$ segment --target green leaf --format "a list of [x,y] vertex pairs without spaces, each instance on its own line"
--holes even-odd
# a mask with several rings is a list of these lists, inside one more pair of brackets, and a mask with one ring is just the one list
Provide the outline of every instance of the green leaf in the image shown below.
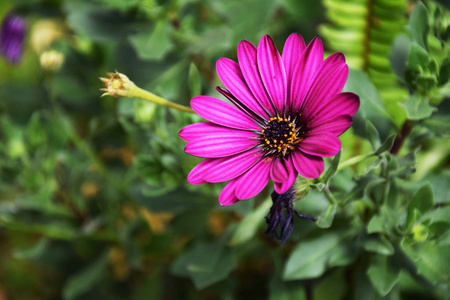
[[382,235],[376,236],[378,235],[370,235],[372,236],[367,236],[363,243],[363,248],[367,251],[377,253],[383,255],[393,255],[395,251],[395,250],[392,244],[387,238]]
[[441,64],[439,72],[439,77],[438,82],[439,86],[446,84],[450,79],[450,57],[447,57]]
[[430,117],[433,112],[437,110],[437,109],[429,105],[428,99],[418,94],[415,94],[410,97],[409,97],[404,105],[405,109],[406,108],[408,119],[413,120],[419,120],[424,119]]
[[191,98],[192,97],[199,95],[200,95],[201,91],[201,87],[200,74],[197,67],[194,63],[191,63],[189,69],[189,85],[191,94]]
[[386,222],[385,217],[383,214],[377,214],[379,215],[374,215],[370,221],[367,227],[367,232],[370,234],[380,232],[385,232],[386,230],[385,226]]
[[373,258],[369,268],[367,274],[372,284],[381,296],[386,296],[390,291],[398,282],[400,273],[400,269],[395,261],[393,261],[392,257],[388,257],[380,255],[373,256]]
[[407,63],[408,67],[417,72],[422,73],[423,71],[430,63],[431,58],[429,53],[426,50],[415,43],[413,43],[410,48],[408,59]]
[[371,144],[374,151],[378,149],[379,148],[381,144],[379,134],[377,130],[373,124],[368,120],[366,120],[366,128],[367,136]]
[[329,228],[332,224],[336,212],[337,206],[337,204],[330,204],[327,208],[327,209],[322,212],[322,213],[318,218],[316,223],[319,228]]
[[409,52],[411,44],[409,38],[404,35],[399,35],[395,40],[389,59],[391,63],[392,68],[395,73],[400,79],[404,80],[407,67],[407,61],[409,56]]
[[306,300],[306,296],[305,291],[303,285],[296,284],[295,282],[290,282],[284,281],[282,277],[283,265],[283,259],[281,253],[277,251],[272,251],[272,258],[274,266],[274,271],[269,285],[270,293],[269,300]]
[[436,116],[434,115],[430,117],[432,118],[425,119],[422,124],[431,132],[435,135],[439,137],[446,137],[450,136],[450,122],[448,122],[448,116]]
[[420,1],[418,1],[410,17],[409,22],[407,26],[407,29],[413,41],[417,42],[419,45],[425,49],[428,49],[427,44],[427,39],[426,39],[429,29],[428,10],[424,4]]
[[62,294],[64,299],[74,299],[82,295],[90,290],[95,288],[105,277],[108,271],[108,257],[105,253],[99,258],[91,265],[79,272],[69,278],[66,282],[63,288]]
[[48,238],[44,237],[40,239],[38,243],[31,247],[26,249],[22,249],[14,251],[14,257],[20,259],[24,259],[31,260],[36,259],[45,253],[46,249],[47,250],[50,243]]
[[160,60],[170,51],[172,47],[172,43],[170,39],[170,34],[171,26],[167,19],[161,19],[156,23],[155,27],[150,29],[134,35],[129,38],[130,43],[134,48],[139,57],[144,60]]
[[434,205],[434,195],[432,187],[429,183],[419,189],[409,204],[408,209],[408,214],[406,224],[406,228],[410,228],[415,223],[417,214],[415,212],[416,210],[422,214],[422,215],[432,208]]
[[375,153],[378,155],[379,155],[385,152],[390,150],[392,147],[396,136],[395,134],[391,134],[385,141],[376,151]]
[[105,10],[105,8],[97,4],[84,1],[64,1],[63,9],[67,17],[67,21],[70,27],[78,34],[82,36],[87,36],[94,40],[100,41],[111,40],[116,40],[124,37],[128,34],[135,30],[133,20],[126,15],[113,10]]
[[293,251],[287,261],[283,277],[288,280],[316,278],[322,275],[325,271],[338,246],[349,236],[349,232],[339,231],[330,231],[315,237],[303,240],[300,243]]
[[242,220],[240,222],[231,240],[230,244],[235,245],[243,243],[249,240],[254,237],[257,231],[261,224],[265,221],[264,217],[268,212],[272,204],[272,199],[267,199],[259,206],[249,214]]
[[401,246],[407,256],[413,260],[417,267],[417,273],[425,277],[434,284],[438,286],[446,285],[448,290],[448,285],[450,284],[450,280],[448,270],[450,270],[450,253],[448,250],[448,246],[439,246],[434,244],[434,242],[428,241],[429,242],[417,243],[410,245],[405,242],[402,243]]
[[354,118],[354,123],[353,128],[357,134],[364,137],[367,136],[365,129],[365,122],[368,120],[375,125],[382,138],[386,138],[388,133],[394,128],[393,120],[385,108],[378,93],[376,88],[370,80],[367,74],[359,70],[349,69],[349,73],[347,82],[343,90],[345,91],[356,93],[360,98],[360,107]]
[[192,279],[197,289],[201,289],[224,279],[225,279],[234,268],[237,262],[235,252],[230,248],[225,245],[227,238],[223,238],[211,244],[199,244],[189,251],[181,255],[172,265],[171,271],[178,276],[188,277]]
[[426,222],[430,224],[441,222],[450,223],[450,206],[445,206],[447,207],[438,207],[433,210],[429,211],[422,216],[419,221],[420,222]]
[[339,163],[341,156],[341,152],[343,151],[339,151],[338,153],[333,159],[323,178],[322,182],[324,182],[325,184],[329,184],[328,183],[332,177],[336,174]]
[[450,203],[450,185],[447,183],[450,182],[450,170],[445,170],[444,168],[444,170],[438,173],[431,174],[424,179],[429,182],[430,182],[433,188],[435,198],[435,202],[438,204]]

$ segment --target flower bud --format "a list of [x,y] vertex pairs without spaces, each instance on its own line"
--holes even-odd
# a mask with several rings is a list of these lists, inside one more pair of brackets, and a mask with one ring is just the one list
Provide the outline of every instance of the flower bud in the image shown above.
[[59,70],[62,65],[63,64],[65,59],[63,54],[61,52],[54,50],[44,51],[40,56],[40,61],[41,67],[45,70],[54,72],[55,71]]
[[424,225],[420,224],[417,224],[413,226],[412,231],[413,235],[413,239],[418,242],[422,242],[426,240],[428,236],[428,230]]
[[43,52],[49,48],[54,41],[62,37],[64,33],[64,26],[59,21],[48,19],[42,20],[37,22],[33,27],[31,34],[31,45],[35,52],[39,54]]
[[106,92],[101,95],[102,97],[108,95],[118,97],[133,97],[133,93],[136,86],[127,76],[116,71],[115,73],[107,73],[108,78],[98,78],[105,84],[105,88],[99,90]]

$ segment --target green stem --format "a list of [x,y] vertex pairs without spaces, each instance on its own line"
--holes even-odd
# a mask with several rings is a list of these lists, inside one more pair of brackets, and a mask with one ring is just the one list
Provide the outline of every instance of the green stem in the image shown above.
[[344,168],[351,165],[361,162],[365,160],[373,157],[376,156],[375,152],[370,152],[372,153],[369,153],[357,156],[349,159],[339,164],[337,171],[339,171]]
[[336,204],[337,202],[336,198],[334,196],[329,189],[329,188],[327,185],[323,190],[324,193],[327,198],[331,204]]
[[142,89],[136,86],[133,87],[128,95],[128,97],[135,97],[148,101],[161,105],[176,109],[184,112],[196,114],[194,110],[188,107],[171,102],[167,100],[152,93]]

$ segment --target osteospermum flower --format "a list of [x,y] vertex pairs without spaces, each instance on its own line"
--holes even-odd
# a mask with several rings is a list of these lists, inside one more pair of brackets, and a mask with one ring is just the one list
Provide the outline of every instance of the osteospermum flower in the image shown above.
[[308,178],[318,178],[324,170],[323,157],[335,156],[342,147],[338,136],[347,130],[352,123],[352,117],[359,108],[359,97],[352,93],[340,93],[347,79],[348,70],[343,53],[334,53],[323,61],[323,47],[320,38],[315,38],[306,46],[301,35],[295,33],[290,35],[285,44],[281,57],[269,35],[262,37],[257,48],[249,41],[241,41],[238,47],[238,63],[227,58],[222,58],[217,61],[217,72],[226,88],[217,88],[233,105],[215,98],[206,96],[196,96],[191,101],[191,106],[197,113],[208,121],[187,126],[180,131],[180,137],[188,141],[184,151],[192,155],[206,158],[188,174],[188,183],[199,184],[229,181],[220,194],[219,201],[221,205],[230,205],[239,201],[251,198],[259,193],[272,178],[276,194],[283,194],[292,186],[298,174]]
[[7,58],[6,59],[12,63],[16,63],[20,61],[23,51],[23,44],[26,32],[26,23],[24,19],[10,12],[4,19],[1,26],[0,37],[0,53]]

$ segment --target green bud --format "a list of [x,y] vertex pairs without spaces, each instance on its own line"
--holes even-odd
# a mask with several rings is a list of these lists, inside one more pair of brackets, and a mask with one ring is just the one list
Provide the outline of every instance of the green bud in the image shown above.
[[421,242],[425,241],[428,236],[428,228],[421,224],[415,224],[412,229],[413,239],[417,242]]

